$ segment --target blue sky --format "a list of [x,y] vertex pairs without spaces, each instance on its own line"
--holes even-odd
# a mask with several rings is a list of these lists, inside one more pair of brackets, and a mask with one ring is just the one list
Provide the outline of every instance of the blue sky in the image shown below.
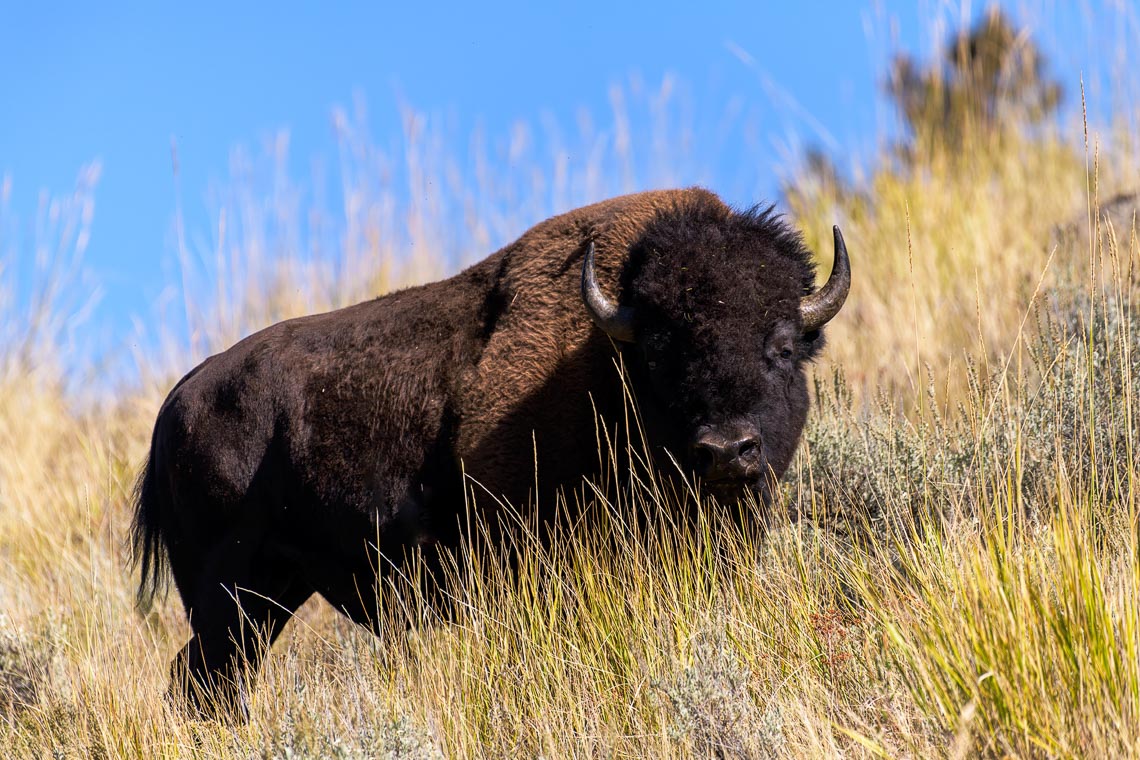
[[[637,78],[653,86],[667,76],[679,81],[696,137],[713,133],[729,102],[746,104],[749,125],[704,158],[698,145],[691,164],[705,166],[699,177],[738,204],[776,197],[779,169],[800,146],[820,143],[845,167],[872,154],[883,137],[897,128],[882,95],[882,79],[892,50],[926,55],[956,19],[976,15],[981,7],[942,2],[657,2],[649,13],[639,4],[585,0],[573,3],[69,3],[0,4],[0,174],[10,181],[9,214],[19,256],[26,256],[40,192],[67,193],[83,165],[96,160],[102,165],[86,266],[102,288],[92,341],[128,332],[132,315],[145,318],[177,269],[171,231],[176,201],[170,142],[177,142],[183,206],[191,233],[208,235],[207,188],[225,179],[234,145],[255,145],[278,130],[288,129],[290,162],[302,179],[312,158],[337,159],[331,110],[356,99],[368,104],[368,129],[379,144],[400,131],[399,103],[445,118],[451,135],[506,135],[518,120],[572,124],[583,108],[607,123],[610,85]],[[1091,1],[1004,3],[1049,53],[1075,107],[1079,77],[1084,75],[1095,113],[1107,113],[1114,93],[1113,71],[1129,70],[1140,35],[1131,3]],[[734,160],[733,145],[751,140],[750,164]],[[459,139],[448,149],[462,154],[466,144]]]

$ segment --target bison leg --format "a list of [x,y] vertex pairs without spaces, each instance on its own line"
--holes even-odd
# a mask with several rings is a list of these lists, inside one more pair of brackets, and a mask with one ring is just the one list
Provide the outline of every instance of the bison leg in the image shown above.
[[[398,590],[398,596],[405,602],[400,611],[407,615],[428,616],[421,619],[407,619],[407,625],[416,625],[425,619],[452,620],[455,613],[447,587],[448,575],[440,549],[432,544],[411,550],[397,549],[386,555],[370,550],[362,553],[355,562],[348,562],[342,553],[339,564],[322,563],[323,572],[306,576],[316,590],[330,605],[356,623],[380,636],[382,624],[379,613],[379,585],[391,577]],[[418,601],[412,602],[410,595],[418,592]]]
[[309,580],[318,592],[330,605],[356,623],[379,634],[380,628],[378,609],[377,582],[384,572],[377,567],[377,558],[375,552],[367,551],[355,562],[349,562],[342,556],[339,562],[323,562],[319,571],[311,572]]
[[248,718],[248,681],[257,675],[265,654],[296,610],[312,595],[313,591],[288,563],[267,556],[265,551],[247,554],[239,540],[215,548],[196,581],[193,600],[186,600],[194,636],[172,663],[172,695],[181,694],[193,709],[205,716],[228,715],[240,720]]

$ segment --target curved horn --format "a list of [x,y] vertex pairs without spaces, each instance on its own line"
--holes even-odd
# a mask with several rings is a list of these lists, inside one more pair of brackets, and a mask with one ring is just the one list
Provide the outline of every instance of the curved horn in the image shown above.
[[581,282],[582,297],[590,317],[597,326],[615,340],[623,342],[634,342],[634,314],[632,308],[620,306],[611,301],[602,291],[598,282],[594,262],[594,243],[591,241],[587,250],[583,267]]
[[818,330],[835,316],[843,305],[849,292],[851,281],[850,265],[846,248],[839,226],[834,226],[834,260],[832,272],[824,286],[815,293],[801,299],[800,310],[803,333]]

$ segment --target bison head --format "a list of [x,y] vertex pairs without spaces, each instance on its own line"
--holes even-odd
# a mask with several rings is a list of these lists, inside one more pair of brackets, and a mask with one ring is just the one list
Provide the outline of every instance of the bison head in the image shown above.
[[603,294],[595,274],[593,243],[589,246],[582,273],[582,295],[593,322],[622,345],[632,382],[644,409],[649,395],[666,447],[719,498],[731,498],[753,489],[766,497],[773,481],[788,468],[805,422],[809,401],[804,366],[822,349],[822,327],[839,311],[849,291],[850,273],[845,246],[838,227],[834,229],[835,263],[827,285],[814,293],[814,267],[800,236],[769,209],[739,213],[707,208],[659,218],[632,249],[623,274],[620,304]]

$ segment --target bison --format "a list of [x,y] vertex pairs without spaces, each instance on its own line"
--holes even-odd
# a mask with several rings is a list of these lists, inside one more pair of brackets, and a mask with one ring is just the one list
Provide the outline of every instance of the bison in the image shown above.
[[[187,698],[201,709],[245,710],[244,683],[295,610],[316,592],[355,622],[373,627],[379,578],[415,550],[437,571],[442,553],[459,548],[470,509],[493,519],[502,502],[537,505],[536,524],[552,518],[552,493],[598,472],[596,419],[621,420],[625,398],[615,359],[620,359],[637,399],[651,450],[665,452],[722,499],[765,489],[788,468],[809,410],[805,365],[822,349],[822,327],[840,310],[850,286],[850,270],[842,237],[835,227],[835,261],[828,283],[815,292],[813,264],[800,236],[768,207],[737,211],[703,188],[627,195],[569,212],[536,225],[515,242],[449,279],[399,291],[347,308],[274,324],[201,363],[175,385],[159,411],[137,489],[133,541],[141,569],[140,599],[145,601],[170,574],[184,604],[194,635],[172,665]],[[466,499],[465,476],[496,498]]]

